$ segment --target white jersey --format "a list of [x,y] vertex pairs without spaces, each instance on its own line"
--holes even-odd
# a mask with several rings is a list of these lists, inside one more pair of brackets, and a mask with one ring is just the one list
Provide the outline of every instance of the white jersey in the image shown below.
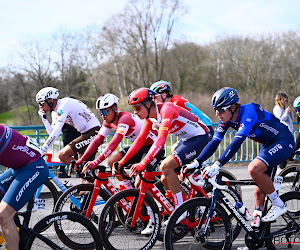
[[50,134],[43,146],[43,151],[46,151],[60,135],[64,122],[72,126],[76,129],[82,134],[95,127],[100,126],[100,122],[92,111],[82,102],[76,99],[67,97],[58,100],[55,110],[51,112],[52,119],[52,123],[51,125],[53,129]]

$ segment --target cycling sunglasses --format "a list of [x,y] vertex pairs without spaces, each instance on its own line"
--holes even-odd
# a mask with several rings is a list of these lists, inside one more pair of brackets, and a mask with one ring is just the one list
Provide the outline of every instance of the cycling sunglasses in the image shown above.
[[38,103],[39,107],[42,107],[44,105],[45,101],[40,102]]
[[137,112],[139,112],[141,110],[141,106],[144,104],[134,104],[136,105],[132,105],[133,110]]
[[299,112],[300,114],[300,108],[295,108],[296,112]]
[[107,116],[109,113],[109,109],[105,110],[99,110],[100,115],[103,116]]
[[222,114],[230,107],[232,106],[230,105],[225,107],[219,108],[214,108],[215,110],[216,111],[220,114]]

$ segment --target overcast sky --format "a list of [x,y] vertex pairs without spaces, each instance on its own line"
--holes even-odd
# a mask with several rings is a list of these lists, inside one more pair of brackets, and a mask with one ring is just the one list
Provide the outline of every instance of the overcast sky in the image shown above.
[[[188,8],[188,12],[180,21],[180,31],[185,35],[184,39],[200,43],[212,42],[215,38],[226,35],[254,35],[266,33],[274,33],[292,30],[298,31],[300,27],[300,0],[200,0],[182,0]],[[18,47],[21,43],[30,40],[42,40],[52,36],[55,32],[62,28],[75,31],[80,30],[91,24],[102,24],[112,15],[122,10],[127,1],[125,0],[29,0],[0,0],[0,64],[7,62],[14,49]]]

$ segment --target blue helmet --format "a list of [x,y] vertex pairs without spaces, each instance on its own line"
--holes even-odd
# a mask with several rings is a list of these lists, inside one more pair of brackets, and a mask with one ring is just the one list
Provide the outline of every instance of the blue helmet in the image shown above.
[[295,108],[299,108],[300,106],[300,96],[299,96],[294,100],[293,107]]
[[150,88],[151,90],[156,92],[157,93],[169,92],[171,91],[171,87],[169,82],[162,80],[159,81],[154,83],[153,83]]
[[239,100],[238,93],[237,95],[237,90],[234,89],[229,87],[224,87],[215,92],[212,98],[211,105],[212,107],[217,109],[229,106],[234,103],[237,103]]

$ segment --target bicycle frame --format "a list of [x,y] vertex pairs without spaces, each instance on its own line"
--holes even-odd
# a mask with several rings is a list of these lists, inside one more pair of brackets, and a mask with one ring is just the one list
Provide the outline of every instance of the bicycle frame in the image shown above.
[[[146,182],[142,180],[140,186],[140,190],[138,199],[136,203],[136,206],[131,206],[125,201],[119,205],[130,215],[132,215],[132,219],[131,226],[132,228],[134,226],[138,218],[143,222],[149,220],[149,216],[145,216],[141,215],[140,209],[135,209],[137,208],[141,208],[145,198],[148,189],[150,191],[153,196],[153,198],[157,200],[162,206],[165,210],[160,214],[163,215],[171,215],[175,208],[158,188],[154,183],[146,183]],[[208,198],[208,196],[201,186],[196,186],[191,183],[191,185],[188,196],[188,199],[195,197],[196,191],[200,193],[205,197]],[[143,174],[143,178],[147,180],[153,180],[154,177],[163,173],[159,172],[144,172]],[[131,211],[131,207],[135,208],[133,212]]]
[[98,178],[102,180],[95,179],[94,183],[94,187],[91,198],[85,217],[88,218],[89,218],[93,210],[93,207],[96,205],[104,204],[105,202],[100,203],[99,201],[96,201],[101,188],[102,188],[102,184],[108,192],[112,195],[113,195],[119,192],[117,188],[114,185],[109,179],[108,177],[114,176],[112,174],[112,173],[101,172],[99,171],[97,175]]

